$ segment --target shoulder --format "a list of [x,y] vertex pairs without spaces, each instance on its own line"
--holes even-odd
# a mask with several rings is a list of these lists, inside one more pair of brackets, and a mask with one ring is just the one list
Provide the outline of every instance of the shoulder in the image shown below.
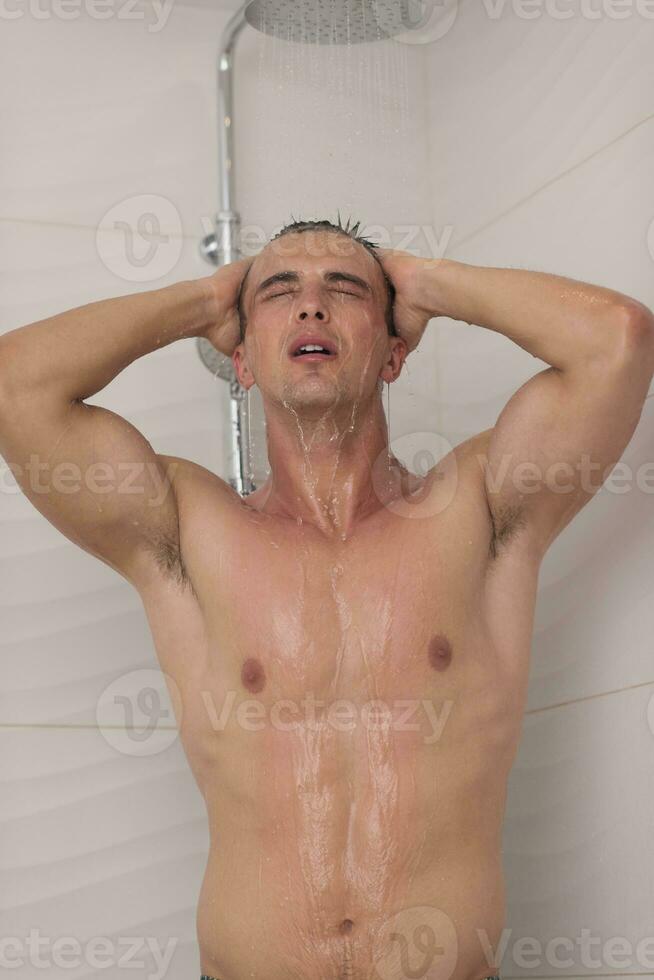
[[456,463],[462,493],[470,497],[484,514],[490,528],[489,545],[489,559],[496,559],[507,550],[512,543],[522,539],[526,524],[524,516],[519,506],[499,508],[493,505],[488,491],[490,446],[494,433],[494,426],[471,437],[457,445],[451,452]]
[[151,584],[153,576],[163,578],[167,584],[175,584],[180,590],[195,592],[184,556],[184,546],[185,530],[194,512],[202,508],[202,501],[210,499],[212,508],[220,507],[220,501],[240,502],[241,498],[227,483],[214,473],[201,465],[180,457],[159,454],[157,458],[165,476],[163,492],[172,494],[174,506],[166,510],[168,517],[166,521],[159,525],[149,544],[147,559],[143,564],[142,573],[144,580]]

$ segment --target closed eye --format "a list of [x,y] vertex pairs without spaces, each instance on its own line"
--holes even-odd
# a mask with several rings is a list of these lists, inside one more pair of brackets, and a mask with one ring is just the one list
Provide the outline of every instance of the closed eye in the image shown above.
[[[281,292],[267,295],[264,299],[272,299],[291,294],[296,291],[292,290],[288,290]],[[340,294],[350,295],[356,298],[363,298],[357,293],[347,290],[340,288],[336,288],[335,291]]]

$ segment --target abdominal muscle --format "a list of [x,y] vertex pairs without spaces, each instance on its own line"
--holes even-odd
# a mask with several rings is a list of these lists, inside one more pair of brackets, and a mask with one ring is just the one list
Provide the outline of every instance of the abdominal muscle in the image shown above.
[[211,845],[196,918],[204,973],[222,980],[404,980],[476,980],[495,972],[489,948],[496,948],[504,920],[504,890],[500,854],[500,836],[507,777],[513,754],[514,734],[500,694],[478,698],[473,691],[470,698],[455,697],[439,738],[425,745],[424,731],[402,730],[397,717],[374,728],[373,716],[357,712],[351,730],[341,731],[318,711],[310,723],[304,718],[294,731],[285,731],[265,720],[257,731],[245,731],[233,718],[218,735],[187,731],[189,757],[203,760],[196,770],[209,814]]
[[[306,529],[279,528],[260,515],[223,524],[214,543],[208,516],[198,510],[198,549],[186,548],[200,599],[158,585],[144,598],[162,668],[178,687],[183,705],[180,737],[207,807],[211,844],[197,914],[202,973],[224,980],[476,980],[497,972],[492,959],[504,924],[501,831],[508,775],[517,748],[526,692],[535,577],[520,571],[513,581],[496,580],[502,650],[489,634],[483,590],[485,527],[475,531],[476,507],[466,514],[451,513],[430,535],[420,522],[376,525],[339,549],[319,543]],[[230,708],[218,725],[218,715],[228,699]],[[217,714],[208,717],[206,694]],[[378,714],[368,706],[375,700],[383,705]],[[513,609],[527,610],[518,620]]]

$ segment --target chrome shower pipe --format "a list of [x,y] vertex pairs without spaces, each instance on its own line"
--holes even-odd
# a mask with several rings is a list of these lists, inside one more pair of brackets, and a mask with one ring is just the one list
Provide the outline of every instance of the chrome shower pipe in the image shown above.
[[[241,258],[238,242],[241,220],[235,204],[234,129],[233,94],[233,58],[235,43],[246,22],[245,5],[228,21],[222,37],[218,61],[217,90],[218,98],[219,188],[219,209],[215,221],[215,232],[204,238],[200,247],[203,258],[218,268]],[[206,366],[230,384],[230,432],[232,448],[230,485],[241,495],[247,495],[256,489],[249,475],[249,409],[245,391],[237,379],[230,359],[217,353],[207,340],[200,338],[198,342],[199,353]]]
[[233,87],[233,58],[235,43],[241,31],[246,24],[245,11],[247,4],[242,7],[230,20],[223,33],[218,61],[217,94],[218,98],[219,186],[220,209],[216,219],[216,233],[205,238],[202,244],[203,255],[216,265],[223,265],[237,260],[241,255],[236,243],[237,234],[240,229],[240,214],[234,209],[235,197]]

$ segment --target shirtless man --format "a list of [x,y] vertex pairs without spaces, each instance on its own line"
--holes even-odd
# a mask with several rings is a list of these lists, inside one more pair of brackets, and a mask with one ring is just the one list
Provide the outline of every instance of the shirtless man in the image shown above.
[[[493,958],[506,916],[500,839],[508,777],[522,726],[539,565],[548,546],[606,479],[634,433],[654,370],[654,321],[648,308],[618,292],[540,273],[479,267],[372,247],[350,229],[295,224],[256,256],[226,266],[210,277],[97,303],[10,332],[0,339],[0,449],[35,507],[70,539],[114,568],[139,590],[162,668],[172,683],[182,742],[206,804],[212,841],[197,916],[202,972],[220,980],[479,980],[499,968]],[[244,500],[216,475],[191,462],[159,455],[125,419],[85,402],[137,358],[178,339],[203,335],[232,359],[242,386],[259,385],[266,412],[270,476],[263,487]],[[395,381],[431,319],[440,315],[497,330],[549,365],[516,391],[492,428],[458,445],[426,473],[412,476],[389,453],[381,388]],[[56,472],[59,463],[74,463],[86,479],[63,493]],[[128,492],[121,492],[126,464],[141,464]],[[295,356],[298,345],[312,342],[330,352]],[[41,492],[34,490],[33,463],[39,461]]]

